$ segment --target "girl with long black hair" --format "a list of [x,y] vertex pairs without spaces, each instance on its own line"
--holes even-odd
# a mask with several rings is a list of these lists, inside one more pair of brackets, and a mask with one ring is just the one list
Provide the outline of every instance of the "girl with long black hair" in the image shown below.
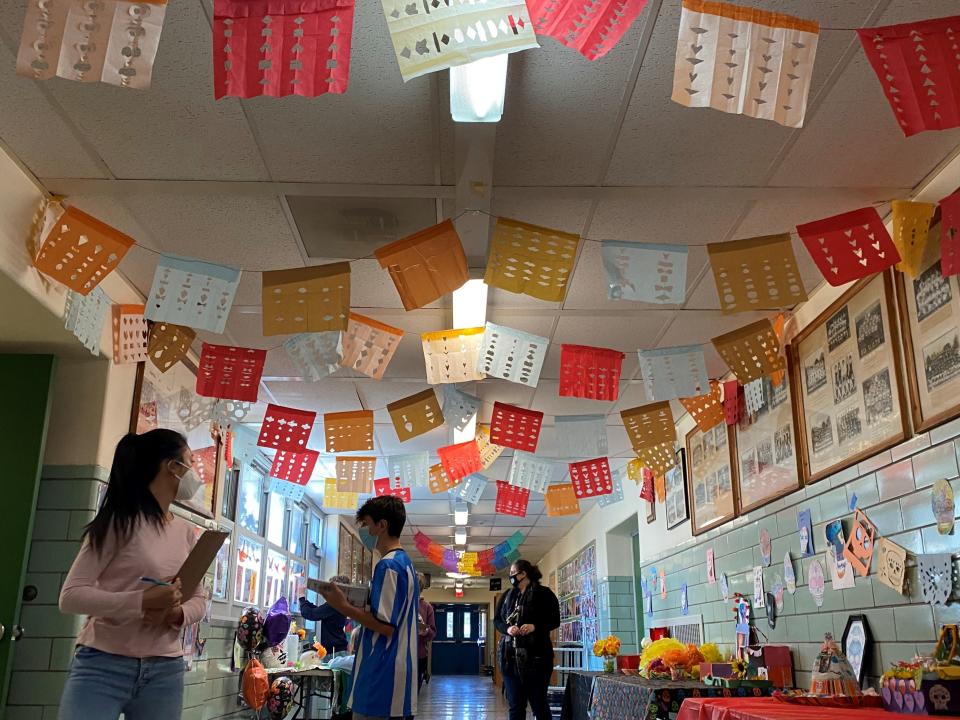
[[548,688],[554,665],[554,656],[550,633],[560,625],[559,602],[552,590],[540,584],[542,575],[537,566],[524,559],[518,559],[510,568],[510,582],[513,587],[501,597],[495,613],[495,626],[502,635],[498,653],[509,709],[508,720],[524,720],[528,702],[536,720],[552,720],[548,699]]
[[117,444],[104,501],[91,523],[85,528],[82,547],[67,577],[60,595],[60,611],[88,616],[79,635],[73,662],[60,703],[59,720],[116,720],[122,713],[127,720],[177,719],[181,717],[184,666],[180,638],[181,627],[200,621],[206,605],[201,587],[186,602],[182,597],[179,579],[174,577],[196,542],[195,527],[169,512],[173,500],[190,500],[202,487],[192,467],[192,454],[183,435],[167,429],[155,429],[142,435],[128,434]]

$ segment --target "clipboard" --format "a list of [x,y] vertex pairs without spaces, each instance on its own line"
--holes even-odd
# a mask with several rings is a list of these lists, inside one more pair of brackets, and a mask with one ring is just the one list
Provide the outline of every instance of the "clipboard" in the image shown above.
[[181,582],[181,593],[186,600],[192,597],[197,587],[203,579],[229,534],[223,531],[206,530],[200,537],[181,567],[177,575]]
[[[369,609],[369,602],[370,588],[364,585],[348,585],[336,583],[343,592],[346,597],[348,602],[355,607],[362,609]],[[311,579],[307,579],[307,588],[312,591],[320,593],[322,589],[332,584],[326,581]]]

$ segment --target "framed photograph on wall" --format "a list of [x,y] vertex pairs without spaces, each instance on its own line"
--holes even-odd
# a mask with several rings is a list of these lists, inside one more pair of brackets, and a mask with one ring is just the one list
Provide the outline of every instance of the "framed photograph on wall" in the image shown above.
[[210,421],[196,422],[190,420],[190,415],[196,415],[202,399],[195,392],[197,367],[185,359],[163,373],[150,361],[138,363],[130,421],[130,432],[141,434],[157,428],[165,428],[179,432],[185,436],[194,456],[194,470],[203,483],[203,488],[188,502],[175,501],[177,505],[208,518],[215,518],[221,471],[221,437]]
[[775,385],[770,377],[763,377],[763,405],[756,413],[742,417],[735,427],[737,455],[739,460],[737,478],[738,512],[744,513],[785,495],[801,487],[796,437],[789,378],[784,376],[780,385]]
[[676,465],[664,473],[665,495],[665,517],[667,529],[672,529],[689,519],[689,509],[687,495],[687,471],[686,452],[684,448],[677,448],[676,453]]
[[898,443],[907,436],[906,415],[899,352],[899,338],[895,321],[892,273],[886,272],[859,281],[797,335],[789,347],[790,372],[804,483],[813,483]]
[[921,432],[960,415],[960,287],[957,276],[943,277],[941,273],[939,246],[940,226],[936,221],[931,227],[927,249],[932,249],[916,278],[897,273],[897,295],[903,332],[904,347],[913,424],[916,432]]
[[736,516],[735,457],[735,440],[726,423],[722,422],[704,433],[696,427],[686,435],[686,449],[688,461],[687,483],[692,534],[698,535],[731,519]]

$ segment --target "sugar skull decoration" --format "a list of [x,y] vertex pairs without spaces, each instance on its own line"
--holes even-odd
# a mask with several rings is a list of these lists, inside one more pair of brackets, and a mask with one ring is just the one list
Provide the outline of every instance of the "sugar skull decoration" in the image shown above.
[[798,512],[797,519],[799,539],[800,539],[800,549],[801,557],[810,557],[814,555],[811,512],[808,508]]
[[931,500],[932,510],[937,523],[938,532],[943,535],[947,535],[953,533],[955,513],[955,504],[954,493],[948,480],[942,479],[934,483]]
[[783,580],[778,573],[775,578],[775,582],[773,588],[773,594],[777,611],[782,612],[784,605],[784,587]]
[[822,566],[817,559],[810,563],[808,570],[808,587],[811,594],[817,607],[822,606],[824,597],[825,587],[825,578]]
[[886,538],[882,538],[877,542],[878,562],[878,580],[900,594],[904,592],[905,571],[907,554],[906,550]]
[[293,706],[295,697],[296,687],[290,678],[283,676],[274,680],[271,686],[267,700],[267,704],[270,720],[283,720],[289,713]]
[[933,709],[944,712],[950,709],[951,693],[944,685],[936,684],[929,689],[928,693]]
[[784,556],[783,566],[786,588],[791,595],[796,592],[796,575],[792,563],[792,559],[788,550]]
[[721,573],[719,577],[719,587],[722,598],[726,601],[729,597],[729,590],[728,579],[726,573]]
[[854,515],[853,526],[844,548],[844,557],[857,573],[864,577],[868,575],[874,549],[874,541],[877,529],[861,510],[857,509]]

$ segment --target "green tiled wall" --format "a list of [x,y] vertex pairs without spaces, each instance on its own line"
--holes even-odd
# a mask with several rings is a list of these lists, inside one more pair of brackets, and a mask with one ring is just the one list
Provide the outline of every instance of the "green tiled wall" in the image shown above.
[[[705,639],[731,651],[735,643],[730,602],[722,601],[718,584],[707,584],[706,549],[714,548],[717,577],[726,572],[731,592],[753,597],[753,567],[760,565],[759,532],[765,527],[773,540],[771,566],[764,569],[764,590],[773,590],[777,574],[782,577],[784,551],[791,550],[798,587],[794,596],[785,591],[784,606],[774,630],[769,628],[765,609],[753,609],[754,625],[773,643],[789,644],[792,648],[796,682],[799,687],[809,686],[811,666],[826,631],[839,640],[850,614],[866,614],[875,644],[868,672],[872,684],[891,662],[931,651],[940,623],[960,621],[960,603],[933,607],[923,603],[914,562],[907,563],[907,595],[900,595],[875,580],[875,564],[867,578],[857,576],[855,588],[833,591],[825,558],[825,524],[841,517],[848,535],[853,512],[848,509],[850,498],[856,493],[858,505],[877,526],[878,532],[914,553],[960,551],[960,535],[939,535],[931,512],[929,487],[939,478],[951,479],[959,495],[958,466],[960,419],[935,429],[700,536],[663,555],[643,560],[643,570],[665,568],[668,594],[665,601],[655,592],[653,620],[644,623],[655,628],[658,619],[680,616],[680,585],[687,582],[690,615],[703,615]],[[817,608],[805,581],[811,559],[800,559],[796,520],[798,510],[811,510],[816,556],[828,577],[823,605]]]
[[621,654],[633,654],[637,652],[637,629],[634,592],[634,579],[630,576],[609,576],[599,581],[598,594],[600,629],[600,636],[605,637],[614,633],[621,641]]

